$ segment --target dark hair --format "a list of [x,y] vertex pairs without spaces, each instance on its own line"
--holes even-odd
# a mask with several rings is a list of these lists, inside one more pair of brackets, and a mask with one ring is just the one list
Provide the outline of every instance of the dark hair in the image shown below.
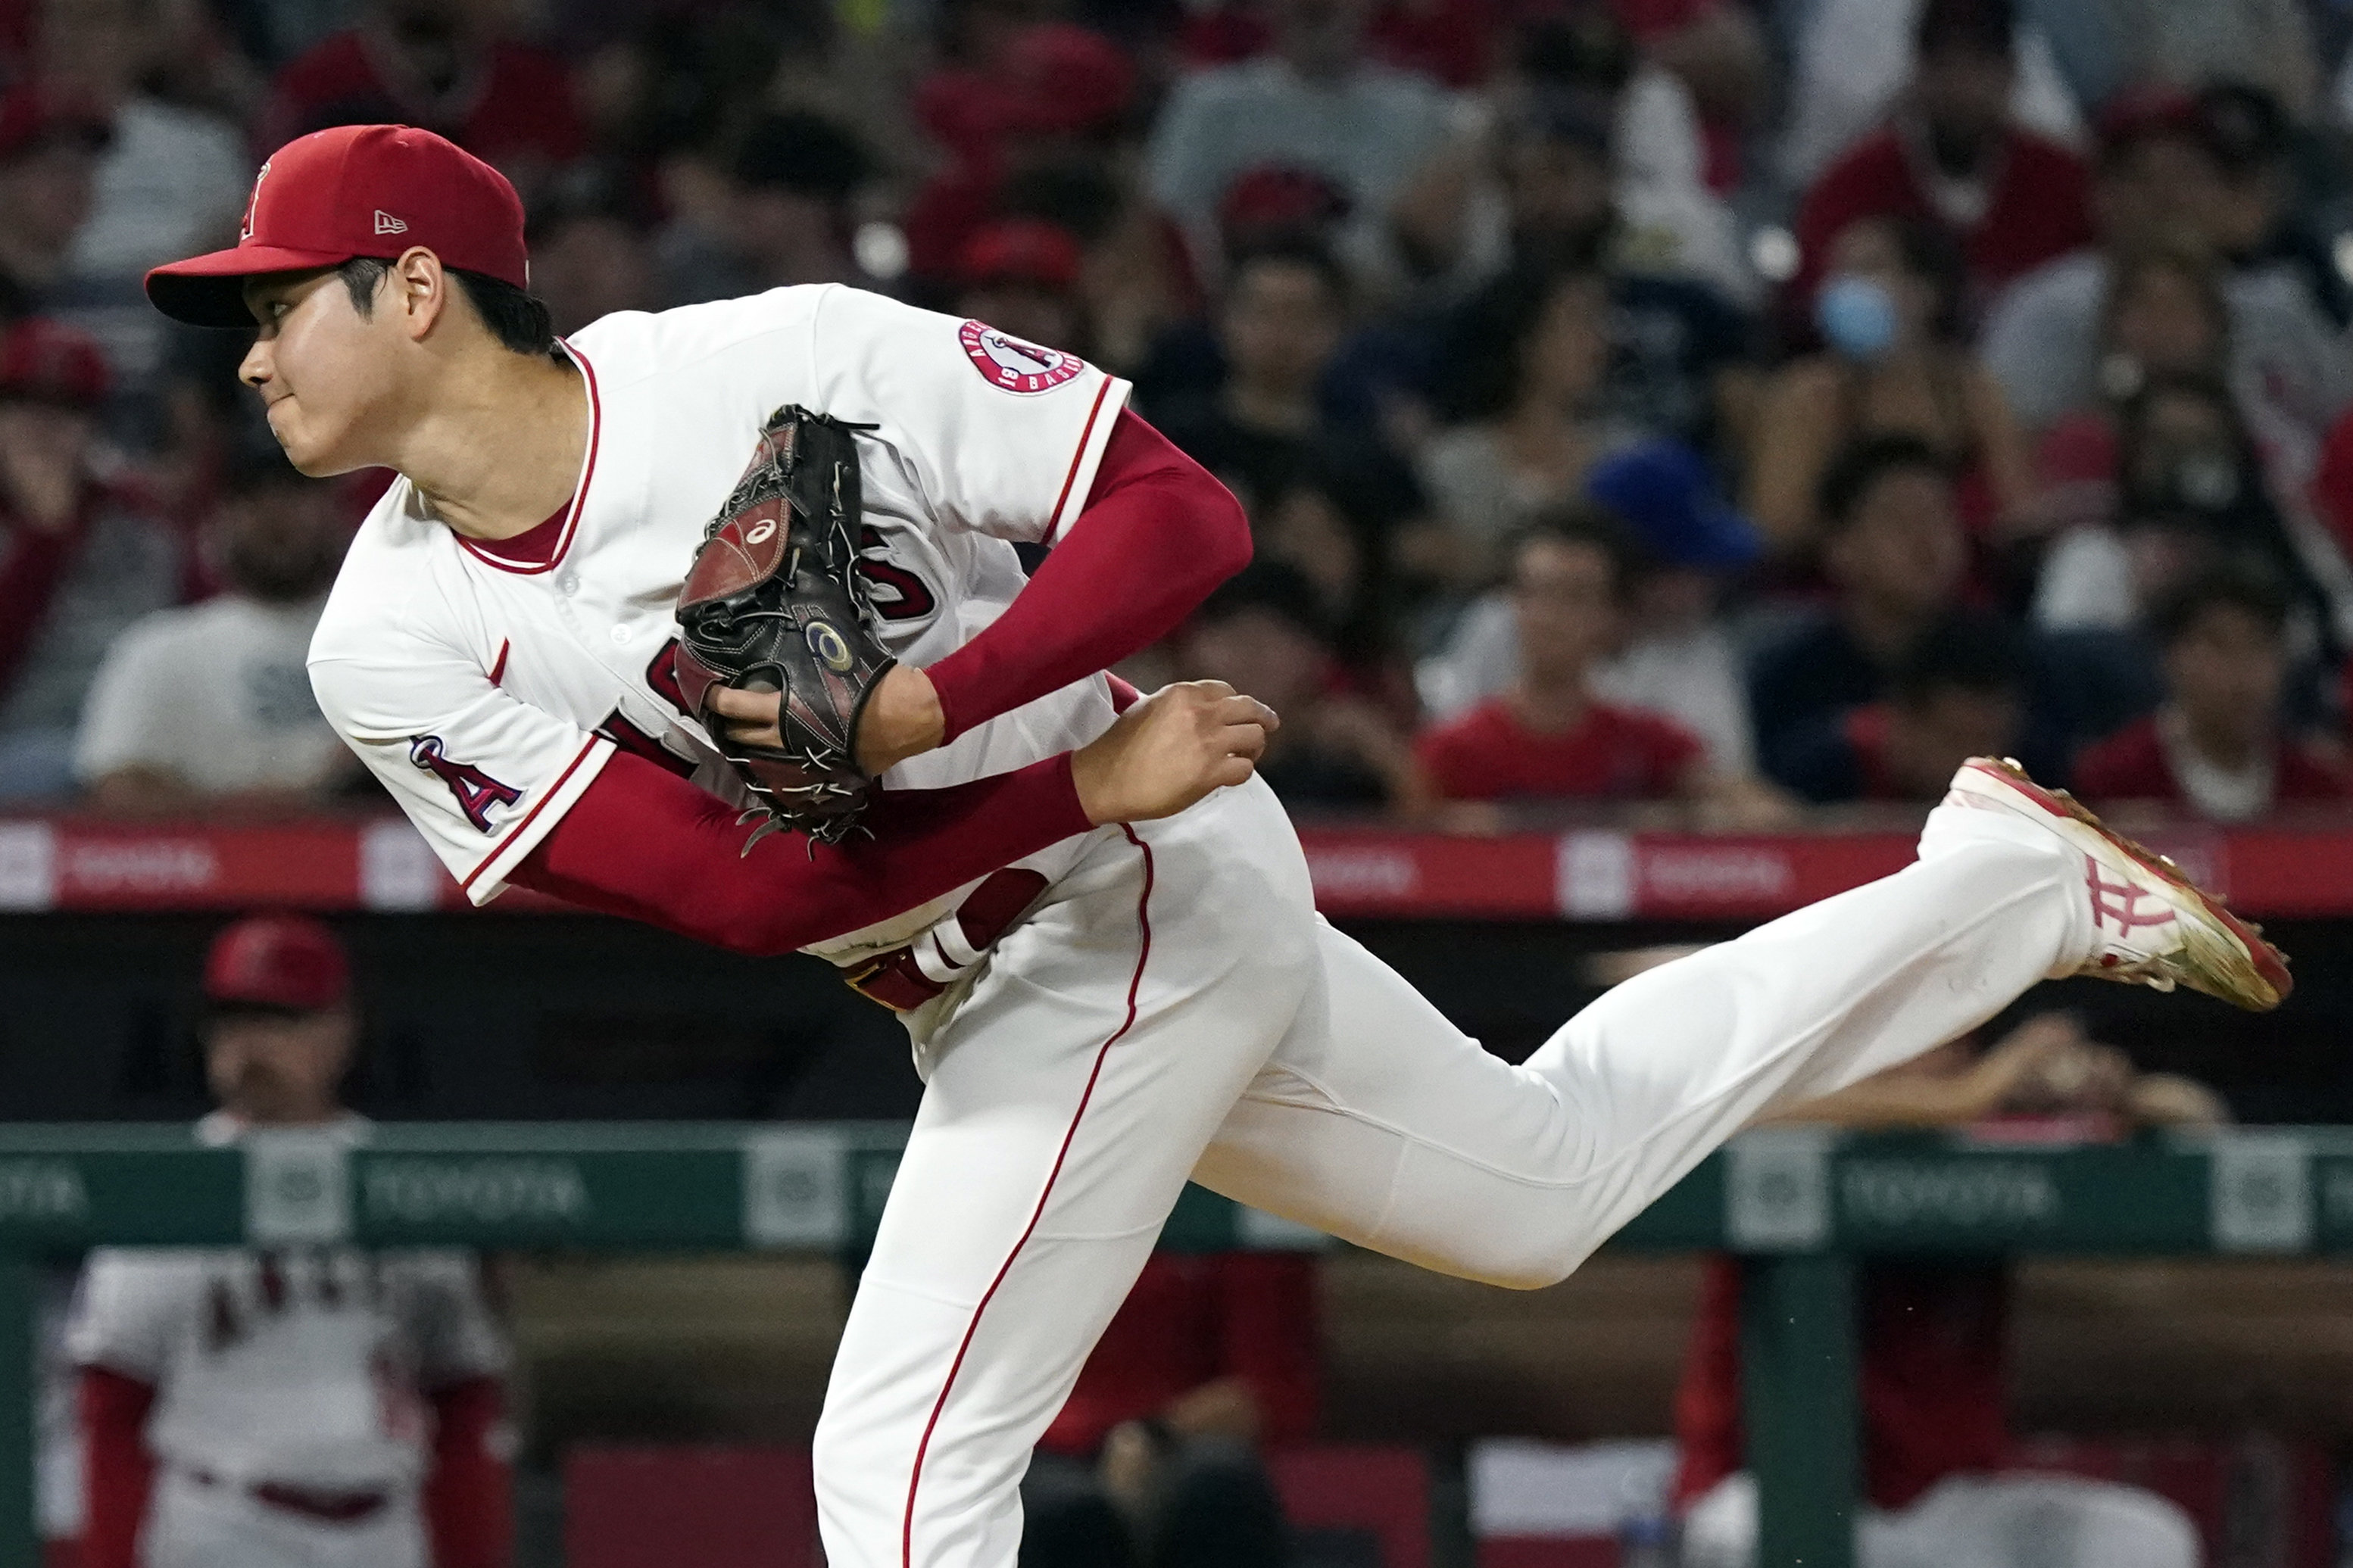
[[729,169],[734,181],[750,187],[774,187],[835,204],[844,202],[872,175],[872,160],[860,140],[828,118],[805,110],[765,115],[748,129],[736,149]]
[[1892,433],[1866,436],[1851,443],[1833,458],[1820,480],[1817,494],[1818,511],[1827,531],[1836,533],[1852,522],[1863,500],[1885,478],[1899,471],[1924,470],[1948,483],[1954,476],[1951,463],[1926,441],[1915,435]]
[[1946,621],[1919,638],[1899,662],[1893,680],[1893,695],[1900,705],[1918,709],[1944,692],[1957,691],[1981,696],[2020,696],[2026,689],[2030,672],[2020,639],[2005,624],[1989,617],[1965,616]]
[[1960,47],[1989,54],[2010,55],[2014,49],[2015,19],[2011,0],[1928,0],[1920,14],[1914,33],[1916,53],[1924,57],[1946,47]]
[[1311,239],[1294,236],[1271,238],[1245,245],[1235,251],[1228,264],[1227,285],[1229,295],[1245,270],[1256,264],[1296,267],[1313,272],[1319,279],[1335,309],[1345,313],[1350,306],[1350,292],[1347,275],[1327,247]]
[[1507,413],[1519,395],[1529,352],[1548,305],[1560,292],[1574,286],[1608,290],[1607,279],[1598,271],[1582,268],[1524,267],[1508,272],[1468,302],[1451,332],[1437,393],[1440,414],[1450,421],[1475,421]]
[[1320,642],[1328,642],[1330,633],[1314,584],[1296,568],[1281,561],[1255,561],[1210,594],[1195,614],[1196,626],[1218,626],[1252,611],[1262,611],[1288,622]]
[[[447,268],[480,320],[501,345],[520,354],[558,356],[555,335],[548,307],[535,297],[508,282],[483,274],[452,268]],[[357,313],[364,319],[372,316],[375,292],[393,268],[390,260],[375,258],[353,258],[337,269]]]
[[1610,565],[1613,596],[1623,601],[1650,565],[1649,558],[1634,533],[1609,510],[1591,501],[1578,498],[1545,510],[1512,537],[1504,558],[1509,563],[1509,575],[1515,580],[1523,554],[1531,544],[1546,543],[1589,547],[1600,552]]
[[2289,610],[2289,595],[2276,575],[2257,561],[2232,558],[2195,575],[2163,598],[2149,613],[2147,624],[2160,647],[2169,648],[2188,636],[2209,611],[2219,606],[2235,607],[2256,618],[2274,638],[2284,634]]

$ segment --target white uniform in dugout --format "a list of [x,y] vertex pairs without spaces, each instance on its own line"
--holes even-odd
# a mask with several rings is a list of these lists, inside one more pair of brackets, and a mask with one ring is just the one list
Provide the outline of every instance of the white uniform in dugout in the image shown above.
[[[1843,1086],[1978,1025],[2042,977],[2103,963],[2130,968],[2187,928],[2126,871],[2027,788],[1967,769],[1910,868],[1620,986],[1568,1024],[1523,1067],[1491,1057],[1372,955],[1316,917],[1304,856],[1272,792],[1254,779],[1166,820],[1093,830],[1030,860],[1043,888],[994,945],[978,951],[952,919],[917,948],[926,975],[949,986],[906,1017],[928,1088],[846,1329],[816,1440],[822,1534],[832,1568],[1011,1568],[1021,1528],[1017,1482],[1188,1177],[1241,1201],[1440,1271],[1520,1287],[1556,1281],[1738,1127],[1774,1107]],[[1066,356],[847,289],[824,286],[596,323],[575,341],[595,428],[561,550],[545,568],[521,572],[459,539],[397,483],[362,530],[313,644],[312,672],[324,708],[478,900],[491,897],[619,744],[660,745],[733,799],[733,777],[662,689],[674,597],[695,548],[774,410],[792,403],[878,428],[861,440],[871,570],[891,651],[925,666],[971,638],[1023,587],[1011,541],[1051,542],[1082,504],[1126,387]],[[1092,675],[893,771],[892,784],[941,785],[1004,771],[1089,741],[1113,717],[1108,682]],[[940,913],[937,905],[826,948],[838,961],[903,942]],[[2138,883],[2087,893],[2086,865]],[[2094,921],[2129,891],[2114,934]]]
[[[420,1500],[433,1441],[432,1390],[506,1372],[507,1352],[468,1253],[442,1250],[99,1248],[89,1258],[68,1327],[67,1351],[77,1366],[104,1368],[155,1388],[144,1437],[157,1468],[139,1542],[145,1568],[428,1568],[431,1560]],[[234,1136],[218,1115],[202,1129],[209,1142]]]

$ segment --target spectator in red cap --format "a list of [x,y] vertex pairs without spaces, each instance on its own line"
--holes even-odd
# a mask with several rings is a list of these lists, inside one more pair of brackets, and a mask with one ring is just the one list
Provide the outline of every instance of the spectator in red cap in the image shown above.
[[0,342],[0,799],[50,799],[71,790],[71,742],[86,690],[108,647],[133,621],[175,601],[183,577],[184,555],[174,532],[150,512],[135,489],[100,477],[94,458],[96,412],[111,381],[98,345],[79,331],[44,319],[28,317],[7,328]]
[[976,232],[965,243],[958,261],[964,289],[955,308],[958,313],[997,328],[1025,341],[1089,357],[1093,350],[1079,288],[1082,258],[1078,240],[1063,227],[1039,219],[1003,219]]
[[1860,217],[1880,216],[1931,222],[1947,230],[1963,247],[1974,295],[1988,298],[2009,281],[2088,242],[2091,237],[2086,172],[2068,149],[2016,125],[2010,115],[2015,61],[2012,13],[2008,0],[1928,0],[1916,26],[1917,63],[1906,100],[1888,126],[1839,157],[1805,195],[1795,227],[1802,259],[1793,288],[1795,300],[1809,307],[1834,239]]
[[500,35],[495,22],[501,11],[458,0],[374,0],[357,24],[326,38],[280,71],[255,139],[262,149],[328,127],[373,122],[404,123],[435,130],[527,186],[586,151],[586,134],[565,63],[551,54]]
[[[2102,334],[2119,264],[2126,258],[2189,245],[2222,255],[2261,241],[2260,224],[2232,217],[2243,205],[2234,195],[2231,166],[2196,100],[2168,89],[2144,89],[2120,96],[2103,111],[2092,207],[2099,240],[2021,277],[1996,300],[1986,320],[1981,346],[1986,363],[2025,426],[2043,430],[2072,412],[2097,409],[2116,393],[2101,385]],[[2293,269],[2274,266],[2221,268],[2218,275],[2228,316],[2228,373],[2234,387],[2281,407],[2294,426],[2317,432],[2353,394],[2353,372],[2331,326]]]
[[[90,1255],[66,1340],[79,1373],[85,1514],[78,1562],[84,1568],[126,1568],[164,1563],[193,1568],[500,1568],[512,1561],[511,1486],[504,1449],[503,1379],[509,1356],[472,1257],[452,1251],[159,1251],[102,1248]],[[200,1142],[228,1145],[257,1130],[299,1129],[349,1142],[366,1128],[339,1100],[355,1042],[348,961],[332,931],[311,918],[279,915],[240,920],[215,939],[205,964],[205,1068],[219,1108],[196,1126]]]
[[92,804],[104,810],[142,814],[194,811],[276,814],[317,807],[354,779],[357,763],[317,709],[306,670],[308,646],[348,538],[332,485],[296,472],[266,436],[238,458],[204,532],[208,553],[227,591],[192,606],[158,611],[126,628],[101,663],[82,710],[74,768]]
[[1353,269],[1379,279],[1398,267],[1388,227],[1398,200],[1455,138],[1454,106],[1447,92],[1428,79],[1371,63],[1363,51],[1366,0],[1282,0],[1273,7],[1277,47],[1274,54],[1194,75],[1178,82],[1162,113],[1147,156],[1154,196],[1187,227],[1201,260],[1216,259],[1216,207],[1239,174],[1268,163],[1302,167],[1326,179],[1349,200],[1353,216],[1342,248]]

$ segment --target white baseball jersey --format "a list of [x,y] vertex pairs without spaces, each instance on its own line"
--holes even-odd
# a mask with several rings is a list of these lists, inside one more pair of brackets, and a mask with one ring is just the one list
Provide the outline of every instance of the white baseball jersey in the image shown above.
[[[846,287],[824,285],[596,322],[570,343],[591,415],[588,453],[552,561],[539,566],[502,560],[440,523],[406,479],[394,484],[358,531],[311,647],[311,679],[336,730],[385,784],[475,902],[490,900],[620,746],[654,758],[724,798],[744,799],[733,772],[679,701],[671,667],[677,592],[706,528],[744,469],[765,421],[792,403],[875,428],[860,438],[865,510],[863,561],[890,652],[919,667],[941,659],[1000,615],[1026,583],[1012,542],[1050,542],[1082,507],[1128,386],[1071,355]],[[1015,769],[1092,740],[1113,717],[1107,680],[1098,675],[1001,716],[885,774],[891,787],[940,787]],[[819,950],[836,957],[904,940],[952,904],[945,900]],[[1024,862],[1054,878],[1077,851],[1067,844]]]
[[[507,1349],[480,1289],[474,1259],[463,1251],[415,1249],[377,1252],[317,1247],[285,1250],[99,1248],[90,1254],[68,1328],[67,1351],[76,1364],[101,1366],[153,1384],[159,1393],[146,1431],[148,1446],[166,1464],[207,1473],[237,1486],[269,1483],[331,1490],[408,1490],[423,1481],[432,1428],[424,1395],[438,1386],[505,1371]],[[216,1116],[203,1129],[216,1142],[234,1135],[233,1125]]]

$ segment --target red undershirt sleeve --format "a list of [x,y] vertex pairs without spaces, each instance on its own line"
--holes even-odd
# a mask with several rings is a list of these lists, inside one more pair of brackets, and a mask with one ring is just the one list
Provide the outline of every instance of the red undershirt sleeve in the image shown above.
[[593,910],[631,918],[737,952],[762,956],[786,953],[903,912],[1092,826],[1078,799],[1068,752],[1012,772],[939,790],[882,793],[864,818],[873,836],[809,851],[800,836],[775,835],[743,855],[751,828],[736,825],[737,809],[641,758],[618,752],[510,878],[514,883]]
[[434,1391],[429,1396],[437,1416],[431,1468],[424,1484],[424,1502],[435,1568],[506,1568],[512,1561],[512,1505],[510,1468],[495,1451],[493,1439],[503,1413],[503,1395],[497,1379],[478,1376]]
[[1010,607],[968,643],[926,669],[945,715],[944,743],[976,725],[1114,664],[1173,632],[1215,587],[1246,565],[1251,555],[1250,528],[1240,502],[1222,484],[1133,412],[1121,412],[1081,514]]
[[137,1568],[137,1537],[148,1508],[155,1464],[144,1443],[143,1427],[157,1392],[153,1384],[94,1364],[80,1370],[77,1396],[84,1444],[84,1523],[79,1562],[84,1568]]

